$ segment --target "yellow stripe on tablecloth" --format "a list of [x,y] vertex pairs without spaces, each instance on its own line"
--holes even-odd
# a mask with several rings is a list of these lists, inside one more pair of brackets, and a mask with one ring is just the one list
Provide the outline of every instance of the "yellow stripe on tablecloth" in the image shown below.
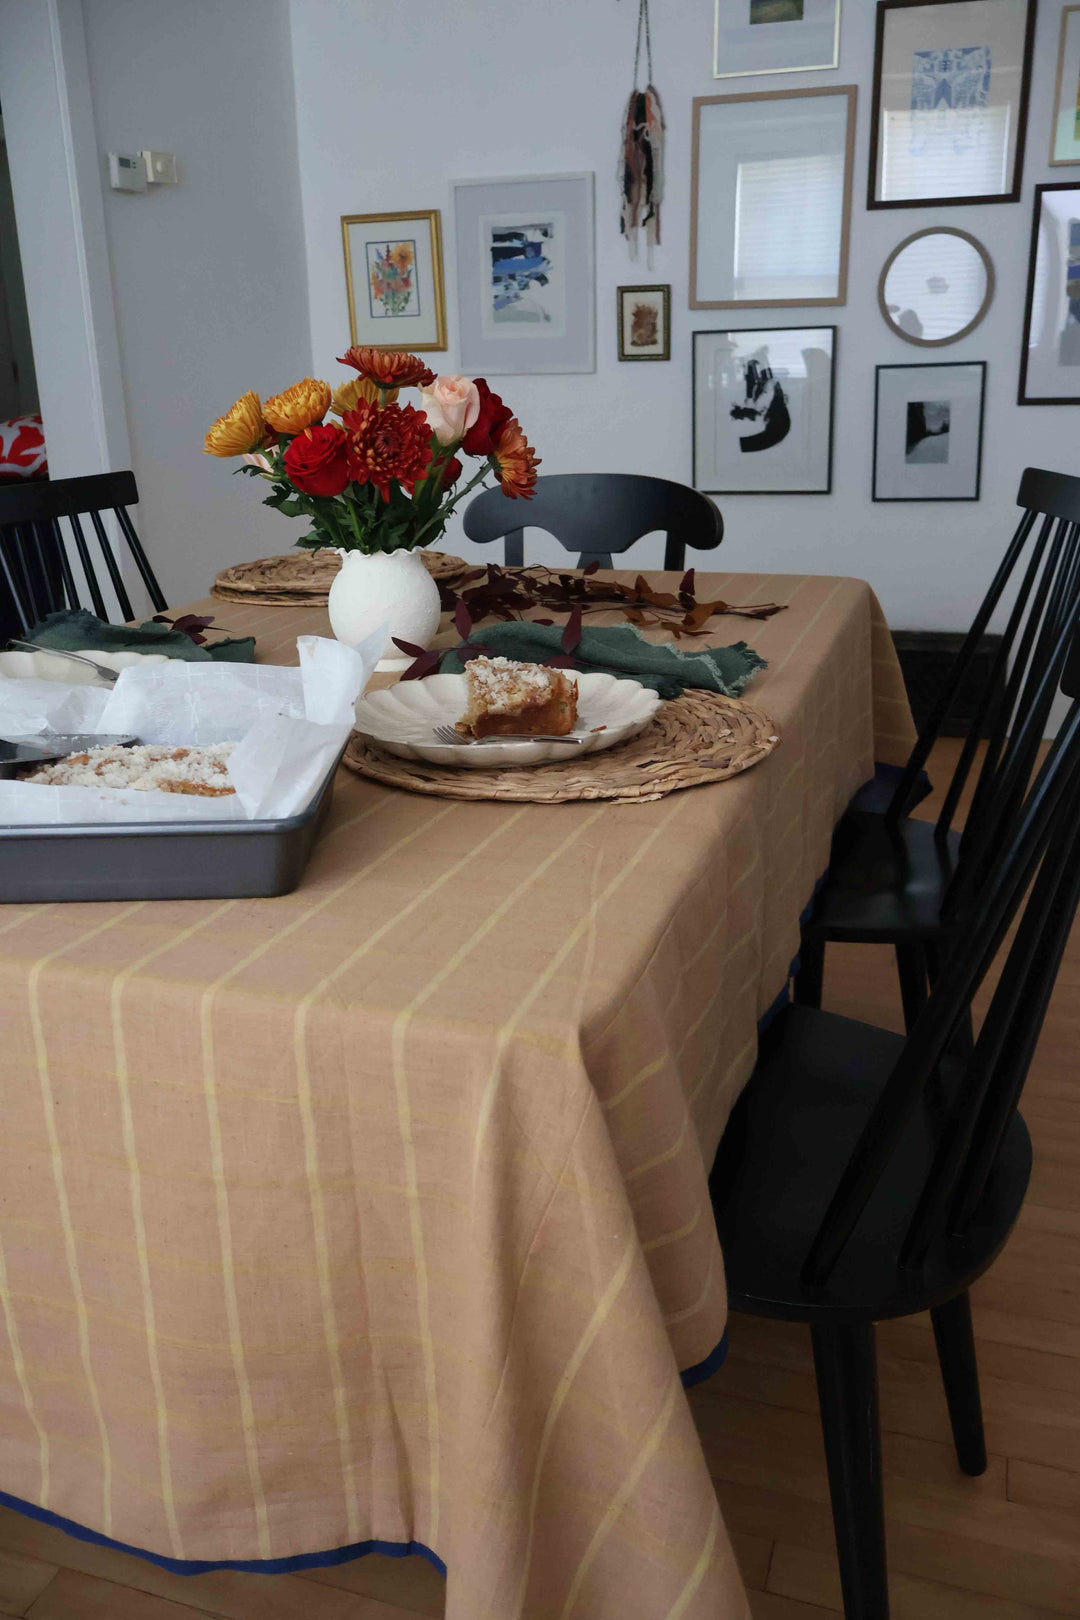
[[579,921],[509,1019],[499,1028],[492,1065],[481,1103],[474,1143],[472,1179],[475,1187],[480,1155],[490,1119],[498,1086],[502,1057],[519,1021],[548,986],[579,941],[594,924],[600,908],[618,889],[637,867],[653,845],[679,813],[689,794],[676,795],[676,804],[645,840],[598,897],[592,901],[588,911]]
[[31,970],[28,981],[29,1008],[45,1122],[64,1238],[65,1251],[75,1307],[80,1350],[90,1403],[98,1429],[102,1452],[103,1484],[103,1532],[111,1536],[112,1516],[111,1488],[112,1460],[109,1439],[90,1354],[88,1317],[83,1293],[65,1180],[62,1152],[56,1121],[48,1064],[48,1057],[38,993],[41,976],[47,966],[67,951],[84,945],[140,910],[147,902],[136,902],[59,947],[38,961]]
[[0,924],[0,936],[18,927],[24,922],[51,908],[52,902],[38,905],[25,907],[19,915],[9,919],[6,923]]
[[[450,804],[344,880],[320,900],[250,952],[204,990],[200,1008],[204,1092],[211,1138],[211,1164],[215,1188],[226,1307],[230,1333],[230,1349],[237,1386],[249,1479],[255,1511],[261,1558],[270,1557],[269,1530],[266,1503],[260,1472],[250,1387],[246,1370],[240,1322],[227,1187],[225,1179],[214,1060],[212,1017],[213,998],[229,981],[339,898],[345,891],[458,808]],[[355,819],[361,821],[394,801],[383,798]]]
[[667,1314],[663,1317],[665,1327],[670,1327],[681,1323],[687,1320],[702,1309],[711,1292],[715,1270],[716,1252],[715,1248],[710,1251],[709,1269],[706,1275],[705,1283],[697,1299],[693,1304],[678,1311]]
[[600,1331],[630,1273],[637,1239],[634,1233],[631,1237],[616,1270],[593,1312],[556,1386],[541,1435],[534,1471],[530,1500],[526,1550],[518,1593],[514,1608],[514,1620],[521,1620],[530,1572],[541,1477],[555,1424],[585,1357]]
[[770,674],[777,675],[787,666],[793,654],[839,592],[849,584],[848,579],[839,579],[833,587],[823,599],[817,609],[794,641],[783,649],[783,657],[779,663],[770,662]]
[[720,1524],[719,1504],[714,1501],[709,1531],[704,1548],[682,1592],[664,1620],[681,1620],[681,1616],[685,1613],[707,1571],[713,1555]]
[[120,1095],[122,1135],[127,1166],[146,1332],[148,1358],[157,1411],[156,1417],[162,1497],[174,1557],[181,1559],[185,1556],[174,1500],[168,1434],[168,1415],[158,1349],[155,1314],[142,1200],[141,1174],[138,1159],[130,1092],[126,1042],[124,1037],[121,1002],[124,988],[132,977],[156,959],[184,943],[200,930],[218,919],[236,903],[230,899],[124,969],[113,981],[110,1005],[117,1069],[117,1083]]
[[[307,1018],[314,1003],[336,979],[348,971],[389,933],[527,814],[526,806],[509,817],[384,923],[304,996],[294,1013],[294,1049],[297,1071],[297,1081],[325,1336],[334,1387],[335,1413],[350,1535],[356,1540],[359,1530],[348,1416],[331,1285],[322,1191],[318,1171],[317,1144],[306,1045]],[[436,1542],[439,1516],[439,1473],[438,1418],[433,1350],[428,1317],[427,1282],[407,1097],[398,1086],[397,1109],[405,1162],[411,1233],[417,1276],[418,1309],[428,1403],[428,1424],[432,1469],[430,1541]],[[429,826],[458,806],[452,806],[433,819]]]
[[9,1289],[3,1245],[0,1239],[0,1299],[12,1356],[13,1366],[28,1417],[38,1437],[40,1480],[40,1498],[42,1506],[47,1503],[49,1491],[49,1446],[47,1434],[36,1413],[20,1342],[17,1321]]
[[643,1253],[649,1253],[659,1248],[681,1240],[691,1234],[699,1224],[703,1209],[699,1207],[693,1218],[682,1227],[675,1231],[650,1240],[643,1244]]
[[[405,1053],[405,1036],[412,1016],[432,994],[456,972],[476,945],[496,927],[522,898],[572,846],[582,834],[606,813],[606,806],[592,812],[512,891],[402,1010],[395,1020],[392,1037],[394,1079],[398,1102],[399,1127],[403,1143],[414,1254],[422,1258],[423,1248],[419,1208],[419,1194],[411,1126]],[[426,1348],[431,1345],[426,1268],[421,1265],[418,1275],[418,1311],[421,1321],[421,1332]],[[431,1478],[432,1520],[431,1538],[434,1543],[437,1539],[439,1508],[438,1450],[434,1447]],[[433,1425],[437,1435],[438,1415],[434,1362],[425,1358],[425,1378]]]
[[658,1450],[675,1408],[676,1397],[682,1388],[679,1380],[673,1380],[659,1414],[647,1434],[636,1459],[601,1519],[579,1564],[560,1615],[560,1620],[568,1620],[575,1605],[586,1576],[601,1546],[622,1514],[649,1462]]

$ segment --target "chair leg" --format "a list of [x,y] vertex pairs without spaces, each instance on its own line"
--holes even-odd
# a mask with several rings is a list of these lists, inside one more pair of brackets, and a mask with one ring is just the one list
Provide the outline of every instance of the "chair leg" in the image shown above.
[[811,939],[804,936],[800,944],[799,967],[794,979],[794,999],[797,1004],[820,1009],[822,1000],[825,957],[825,941],[818,939]]
[[812,1326],[813,1351],[828,1470],[835,1533],[839,1558],[845,1620],[888,1620],[889,1609],[885,1541],[875,1339],[872,1324],[825,1324]]
[[977,1365],[971,1315],[969,1295],[966,1291],[944,1305],[932,1309],[931,1314],[940,1365],[959,1465],[965,1473],[975,1476],[985,1473],[987,1462]]
[[925,954],[921,944],[898,944],[895,949],[905,1025],[905,1029],[910,1031],[917,1020],[927,1000],[927,975]]

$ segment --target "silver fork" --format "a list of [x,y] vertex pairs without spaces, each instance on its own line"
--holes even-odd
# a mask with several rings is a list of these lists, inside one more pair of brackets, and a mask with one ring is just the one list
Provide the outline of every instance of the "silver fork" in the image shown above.
[[77,662],[94,670],[96,674],[110,685],[115,685],[118,678],[118,672],[82,655],[25,641],[18,638],[11,638],[8,645],[14,649],[48,654],[59,658]]
[[568,735],[558,736],[538,734],[526,735],[500,735],[477,739],[463,736],[451,725],[438,725],[433,728],[433,734],[439,743],[458,746],[470,746],[487,743],[524,742],[549,742],[566,743],[579,747],[586,739],[582,736]]

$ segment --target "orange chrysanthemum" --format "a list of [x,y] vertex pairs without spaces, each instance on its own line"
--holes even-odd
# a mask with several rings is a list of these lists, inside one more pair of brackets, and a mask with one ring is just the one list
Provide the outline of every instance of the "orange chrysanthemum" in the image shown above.
[[368,378],[356,377],[341,385],[334,392],[331,405],[332,412],[341,417],[364,401],[378,405],[394,403],[398,397],[399,389],[380,390],[378,386]]
[[267,433],[258,394],[250,390],[232,405],[228,411],[214,423],[204,438],[204,452],[220,457],[229,457],[251,453],[262,446]]
[[504,493],[513,498],[531,498],[537,481],[537,468],[541,461],[528,443],[517,419],[512,418],[497,430],[494,436],[492,456],[499,482]]
[[348,472],[350,479],[359,484],[372,483],[385,500],[389,501],[389,482],[395,480],[411,495],[416,483],[423,478],[432,456],[430,427],[424,414],[410,406],[389,405],[382,409],[370,402],[364,401],[343,416],[343,425],[349,435]]
[[331,389],[326,382],[307,377],[279,394],[267,400],[263,407],[263,414],[270,425],[280,433],[296,436],[306,428],[322,421],[331,405]]
[[383,389],[430,385],[436,375],[415,355],[403,352],[387,352],[367,346],[352,346],[338,359],[340,363],[349,365]]

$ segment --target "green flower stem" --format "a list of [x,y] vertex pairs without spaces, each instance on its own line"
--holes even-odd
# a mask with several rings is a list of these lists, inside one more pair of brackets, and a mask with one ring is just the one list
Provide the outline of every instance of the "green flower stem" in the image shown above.
[[459,502],[487,476],[494,468],[493,462],[489,457],[480,470],[472,479],[459,489],[451,499],[439,509],[432,519],[420,529],[413,544],[418,545],[425,535],[438,523],[445,527],[445,523]]

